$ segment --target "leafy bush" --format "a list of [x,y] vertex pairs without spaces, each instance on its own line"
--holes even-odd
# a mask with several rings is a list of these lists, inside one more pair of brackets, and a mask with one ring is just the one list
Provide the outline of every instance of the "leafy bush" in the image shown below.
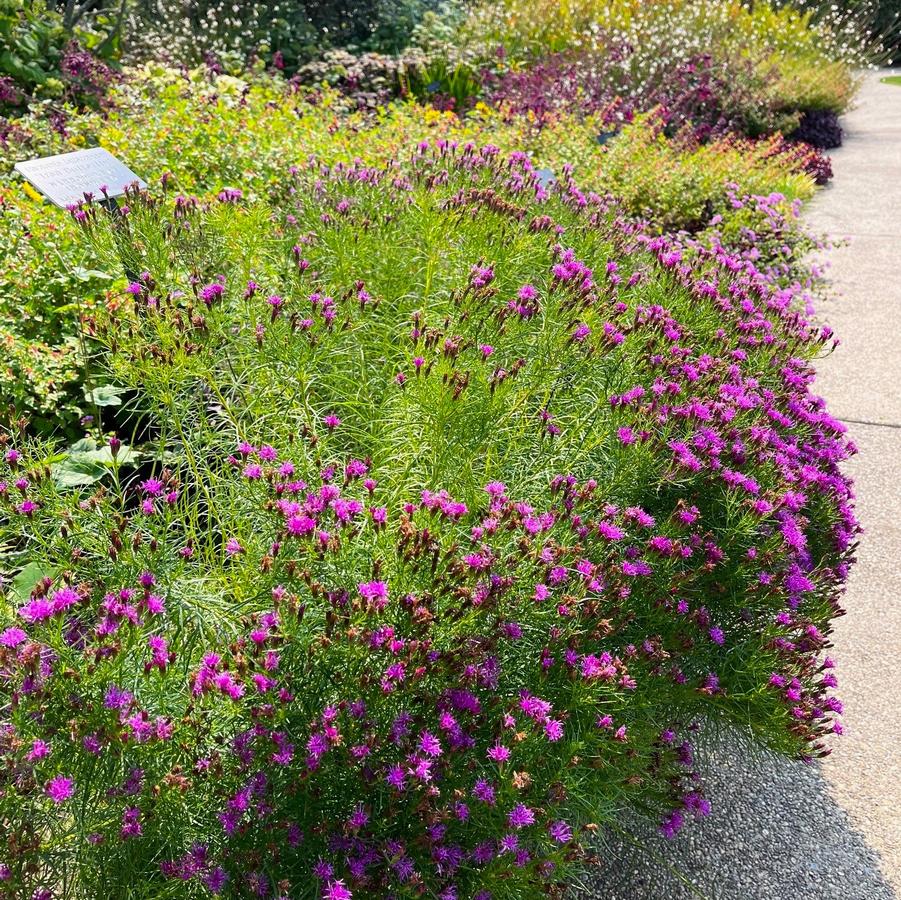
[[417,23],[434,4],[429,0],[305,0],[297,4],[280,0],[256,0],[235,4],[221,0],[138,0],[130,14],[126,46],[129,58],[135,61],[153,60],[192,66],[206,59],[215,59],[233,74],[238,74],[256,57],[291,74],[326,51],[354,48],[381,53],[402,53]]
[[30,415],[29,424],[37,432],[59,434],[63,429],[74,427],[73,419],[78,415],[77,400],[74,389],[81,374],[79,354],[75,337],[70,334],[44,334],[51,344],[46,343],[39,338],[27,338],[19,329],[2,322],[0,326],[0,345],[3,363],[0,367],[0,397],[5,405],[3,416]]
[[807,112],[802,116],[797,129],[790,135],[791,139],[801,141],[813,146],[826,149],[832,149],[842,145],[843,132],[837,116],[834,112],[819,110],[812,110]]
[[62,100],[80,106],[98,106],[114,74],[106,63],[115,49],[98,34],[82,29],[75,30],[66,28],[61,17],[39,0],[3,0],[0,6],[0,113],[6,115],[21,111],[31,99]]
[[292,80],[298,87],[326,85],[336,89],[353,100],[355,107],[374,109],[389,102],[404,93],[410,93],[410,79],[415,77],[415,73],[426,65],[426,56],[420,51],[412,50],[401,56],[392,56],[376,53],[353,54],[345,50],[331,50],[300,68]]
[[[635,0],[539,0],[528,5],[520,0],[504,0],[496,4],[476,4],[461,29],[463,38],[482,47],[488,55],[500,44],[509,55],[518,59],[545,53],[602,46],[613,34],[634,50],[635,73],[641,75],[673,68],[673,63],[707,52],[727,61],[736,51],[756,61],[776,55],[787,61],[817,60],[842,61],[849,65],[865,64],[874,49],[867,34],[861,32],[856,16],[830,8],[815,16],[792,5],[769,2],[743,4],[734,0],[656,0],[646,3]],[[664,53],[655,60],[654,53]]]
[[[744,80],[721,68],[708,53],[682,62],[659,83],[638,89],[630,83],[628,68],[629,50],[610,46],[601,51],[554,54],[524,68],[486,78],[491,103],[517,114],[532,114],[541,122],[550,114],[561,112],[592,114],[603,113],[606,125],[633,118],[635,113],[657,109],[670,135],[690,128],[696,141],[736,134],[756,136],[766,133],[798,131],[799,117],[771,101],[773,91],[784,97],[787,92],[784,76],[774,72],[756,87],[751,69]],[[827,117],[838,120],[834,111],[815,109],[817,100],[809,93],[801,97],[798,91],[788,108],[809,110],[800,117],[802,123]],[[807,127],[801,139],[813,144],[819,133]],[[827,147],[839,145],[826,143],[816,145]]]
[[9,189],[0,187],[0,341],[3,347],[3,364],[0,368],[0,410],[14,409],[17,414],[30,416],[32,428],[44,433],[78,435],[78,420],[83,413],[80,385],[84,378],[83,361],[78,338],[78,320],[101,303],[113,277],[92,268],[76,231],[64,215],[42,210],[30,188],[25,192],[18,183]]
[[691,764],[692,723],[707,717],[733,722],[767,746],[798,756],[819,755],[841,709],[825,649],[856,532],[848,484],[836,467],[853,448],[809,388],[812,361],[828,338],[793,310],[793,289],[775,293],[739,257],[646,236],[597,195],[583,193],[563,176],[549,192],[524,156],[442,142],[417,146],[404,164],[301,165],[272,185],[272,206],[224,192],[216,203],[129,197],[125,243],[114,241],[101,209],[77,212],[109,267],[121,252],[141,277],[93,327],[117,395],[132,392],[119,422],[146,429],[154,462],[133,474],[120,464],[125,446],[91,447],[90,486],[62,487],[51,449],[9,436],[5,451],[0,535],[14,579],[0,630],[3,706],[0,824],[9,849],[1,872],[11,890],[108,897],[137,886],[145,896],[254,895],[520,897],[555,888],[585,857],[585,838],[632,807],[658,817],[666,835],[708,808]]
[[[779,191],[792,198],[812,196],[812,185],[804,173],[811,169],[810,151],[801,146],[789,148],[777,138],[747,144],[730,137],[701,150],[693,135],[672,132],[672,119],[665,112],[639,117],[599,144],[598,135],[632,116],[618,107],[595,114],[548,112],[540,120],[532,113],[510,115],[508,107],[497,111],[483,103],[461,116],[412,102],[391,104],[379,110],[348,110],[336,90],[286,87],[281,79],[261,76],[246,80],[194,71],[187,76],[155,66],[136,71],[112,94],[116,107],[103,116],[81,116],[69,125],[69,138],[60,138],[40,119],[22,120],[32,135],[23,152],[34,155],[99,143],[124,159],[149,182],[168,174],[168,185],[186,193],[214,194],[226,187],[240,187],[258,197],[288,164],[302,163],[310,152],[346,162],[358,157],[372,164],[382,163],[417,141],[430,138],[497,143],[506,152],[524,148],[540,165],[558,172],[569,163],[587,188],[628,197],[629,161],[633,155],[636,167],[643,167],[642,154],[664,161],[660,178],[670,169],[680,170],[703,182],[707,197],[723,196],[726,183],[735,182],[743,193]],[[630,210],[659,225],[678,221],[680,202],[676,192],[665,207],[628,204]],[[343,69],[337,63],[325,79],[340,82],[347,76],[359,84],[357,70]],[[377,92],[375,78],[367,85]]]
[[217,0],[139,0],[129,12],[124,53],[130,62],[154,61],[177,65],[193,66],[205,61],[238,75],[255,59],[262,58],[293,69],[316,54],[322,46],[322,38],[306,11],[305,5],[266,0],[238,4]]
[[382,53],[399,53],[409,45],[411,35],[424,15],[438,6],[434,0],[351,0],[314,0],[306,5],[311,16],[319,28],[325,32],[332,46],[351,45]]
[[500,73],[487,73],[486,90],[488,102],[515,115],[530,115],[535,117],[539,124],[555,114],[572,112],[585,115],[601,115],[604,124],[613,123],[619,118],[629,119],[635,111],[630,103],[624,110],[612,83],[613,79],[603,71],[615,65],[617,58],[613,50],[606,54],[564,53],[551,54],[522,69],[513,69]]
[[731,214],[727,215],[716,214],[710,219],[705,228],[694,234],[679,232],[673,246],[687,252],[704,254],[710,252],[735,260],[740,260],[745,272],[759,288],[784,298],[789,290],[793,307],[813,317],[815,304],[823,292],[822,270],[808,263],[811,252],[827,249],[831,244],[826,240],[816,238],[799,226],[801,201],[788,202],[783,194],[776,192],[765,195],[740,194],[733,186],[726,191]]
[[791,197],[809,196],[812,191],[810,176],[803,171],[815,153],[800,146],[787,144],[780,136],[764,141],[751,141],[730,136],[707,144],[696,144],[690,135],[682,135],[675,141],[667,139],[664,132],[666,120],[659,112],[652,112],[625,126],[617,137],[605,144],[597,164],[596,182],[606,187],[632,213],[665,230],[696,229],[704,226],[715,213],[729,215],[731,205],[727,196],[727,185],[734,184],[743,194],[780,192]]
[[[357,91],[349,104],[334,89],[293,89],[278,78],[261,75],[246,81],[201,70],[185,75],[154,67],[130,71],[128,79],[112,88],[109,108],[100,113],[66,111],[66,135],[61,135],[41,111],[18,120],[4,155],[7,168],[16,159],[62,152],[100,144],[124,160],[149,183],[165,179],[168,189],[214,197],[223,189],[240,187],[251,198],[264,197],[289,164],[302,164],[310,152],[343,162],[358,158],[379,165],[421,139],[494,142],[508,152],[524,148],[539,165],[559,174],[569,164],[585,187],[621,197],[629,214],[646,219],[654,229],[703,228],[713,214],[734,216],[726,186],[734,183],[739,194],[783,193],[789,200],[811,196],[810,150],[783,150],[775,140],[747,146],[731,141],[715,141],[700,149],[691,138],[669,137],[649,118],[640,118],[603,146],[597,142],[598,133],[611,128],[602,115],[547,114],[539,123],[531,115],[511,116],[480,104],[463,117],[414,103],[356,110],[364,95]],[[34,365],[46,345],[67,362],[49,378],[31,378],[23,395],[19,365],[0,386],[0,408],[13,403],[23,413],[58,416],[72,438],[79,436],[73,428],[84,413],[81,388],[85,375],[78,337],[81,315],[100,303],[109,284],[102,267],[76,244],[66,215],[39,202],[15,177],[0,196],[0,319],[8,341],[23,341],[15,356]],[[802,279],[804,267],[799,256],[794,263]]]
[[[823,15],[834,15],[834,10],[839,10],[848,32],[858,35],[869,34],[874,44],[882,48],[881,61],[891,64],[901,63],[901,10],[895,0],[836,0],[827,6],[814,0],[791,0],[792,4],[810,11],[815,19]],[[779,5],[786,0],[776,0]]]

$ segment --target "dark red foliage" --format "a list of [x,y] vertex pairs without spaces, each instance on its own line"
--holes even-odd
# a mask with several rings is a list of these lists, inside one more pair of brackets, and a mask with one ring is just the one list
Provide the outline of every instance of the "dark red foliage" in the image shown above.
[[827,110],[808,110],[803,113],[798,128],[790,136],[791,140],[801,141],[821,149],[832,149],[842,146],[843,131],[835,112]]
[[525,70],[507,72],[501,75],[485,74],[484,86],[490,102],[515,114],[533,114],[540,124],[554,113],[576,111],[585,115],[602,114],[604,126],[630,120],[635,114],[657,108],[661,111],[666,132],[671,135],[690,129],[693,139],[703,142],[734,133],[756,136],[761,130],[747,113],[754,105],[747,88],[740,87],[727,77],[708,53],[687,60],[663,77],[637,84],[626,66],[630,48],[606,47],[603,52],[558,53],[542,58]]
[[630,119],[634,113],[632,103],[620,99],[612,71],[622,57],[614,53],[608,55],[556,53],[543,58],[527,69],[498,75],[486,73],[484,86],[492,105],[503,107],[513,114],[532,114],[541,122],[554,113],[578,111],[586,115],[603,113],[605,124]]

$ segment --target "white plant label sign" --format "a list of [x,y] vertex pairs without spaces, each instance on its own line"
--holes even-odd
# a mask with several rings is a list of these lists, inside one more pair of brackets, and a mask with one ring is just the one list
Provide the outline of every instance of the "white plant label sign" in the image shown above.
[[147,188],[146,183],[114,156],[103,148],[94,148],[15,163],[14,167],[32,186],[56,205],[63,208],[83,202],[86,194],[91,194],[96,201],[104,200],[103,187],[108,198],[123,196],[127,187],[137,184],[141,188]]

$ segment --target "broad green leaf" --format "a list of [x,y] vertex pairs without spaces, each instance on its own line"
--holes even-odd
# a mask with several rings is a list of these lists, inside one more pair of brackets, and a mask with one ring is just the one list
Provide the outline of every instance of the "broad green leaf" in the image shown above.
[[125,389],[114,385],[102,385],[94,389],[85,391],[85,396],[86,400],[101,407],[112,406],[119,406],[122,402],[122,396],[125,392]]
[[32,590],[41,579],[48,576],[53,578],[56,573],[45,569],[42,565],[36,562],[28,563],[10,582],[13,593],[24,602],[28,600]]
[[73,452],[72,457],[83,461],[99,463],[103,465],[110,466],[117,461],[120,465],[133,462],[139,454],[128,445],[122,444],[119,449],[117,456],[114,461],[112,453],[109,447],[105,445],[102,447],[75,454]]
[[84,453],[96,450],[97,446],[96,440],[90,437],[85,437],[73,443],[68,449],[68,454],[77,454]]
[[125,444],[121,445],[115,460],[108,445],[99,447],[93,438],[85,437],[71,445],[67,453],[51,466],[52,475],[57,486],[61,488],[91,485],[102,478],[114,463],[121,465],[133,464],[139,456],[139,452]]
[[99,462],[83,458],[84,454],[77,454],[70,457],[52,467],[51,471],[54,482],[59,488],[64,488],[90,485],[101,479],[107,471],[106,466]]
[[78,280],[84,282],[95,280],[100,280],[109,281],[114,280],[114,276],[106,272],[99,270],[86,268],[79,266],[71,270],[73,276]]

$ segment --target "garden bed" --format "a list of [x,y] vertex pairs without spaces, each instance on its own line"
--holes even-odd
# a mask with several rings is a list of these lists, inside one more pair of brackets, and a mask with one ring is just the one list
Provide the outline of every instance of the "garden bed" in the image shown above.
[[808,760],[827,753],[842,724],[828,640],[859,533],[843,462],[855,449],[813,390],[813,363],[834,341],[811,317],[821,284],[806,257],[820,242],[799,225],[800,205],[832,176],[827,156],[796,137],[835,144],[834,119],[854,95],[853,68],[871,48],[849,25],[765,6],[703,0],[667,5],[576,3],[566,16],[511,1],[448,13],[457,30],[452,51],[436,17],[421,16],[416,49],[396,57],[327,55],[317,64],[270,47],[178,70],[154,61],[124,68],[96,107],[33,100],[6,125],[5,161],[100,145],[112,151],[151,185],[111,209],[91,203],[56,212],[11,175],[0,186],[0,325],[8,351],[0,383],[10,420],[0,434],[0,545],[6,582],[0,627],[3,691],[1,821],[19,837],[0,863],[0,877],[22,896],[194,896],[503,898],[562,894],[574,874],[592,862],[595,834],[638,813],[670,836],[709,809],[691,751],[699,727],[726,723],[768,750]]

